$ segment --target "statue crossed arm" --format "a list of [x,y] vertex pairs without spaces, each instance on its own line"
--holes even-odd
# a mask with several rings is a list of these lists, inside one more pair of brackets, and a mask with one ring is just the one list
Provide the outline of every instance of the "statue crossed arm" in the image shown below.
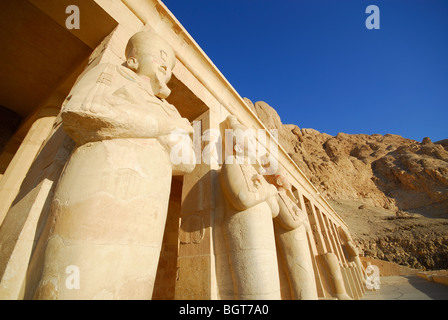
[[239,165],[234,165],[224,164],[221,173],[221,183],[226,197],[234,208],[240,211],[243,211],[253,207],[263,202],[267,202],[271,208],[272,216],[275,217],[278,215],[278,205],[274,198],[277,193],[277,191],[274,186],[268,184],[263,178],[259,180],[258,175],[255,169],[248,166],[243,168]]
[[65,130],[70,134],[78,144],[106,139],[123,138],[154,138],[169,134],[174,131],[184,131],[186,135],[192,133],[192,128],[187,119],[181,117],[176,108],[165,101],[154,96],[148,83],[126,67],[107,64],[100,64],[88,72],[75,87],[61,113]]

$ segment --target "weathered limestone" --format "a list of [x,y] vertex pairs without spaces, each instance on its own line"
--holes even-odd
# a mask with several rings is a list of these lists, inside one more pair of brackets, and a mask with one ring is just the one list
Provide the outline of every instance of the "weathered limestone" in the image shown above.
[[48,107],[42,109],[38,114],[35,120],[14,156],[0,181],[0,226],[19,191],[22,183],[33,161],[41,148],[42,144],[48,136],[52,129],[53,124],[58,112],[58,108],[52,107]]
[[[177,271],[175,285],[175,299],[192,300],[208,300],[219,299],[215,273],[216,268],[215,263],[216,255],[214,238],[218,232],[216,226],[216,200],[221,192],[217,188],[219,184],[218,173],[219,165],[214,160],[214,152],[198,152],[202,149],[211,150],[211,146],[216,143],[209,130],[212,125],[210,112],[206,111],[194,119],[194,136],[197,164],[193,172],[183,177],[182,193],[181,200],[182,204],[178,236],[177,265]],[[188,101],[187,106],[197,106]],[[225,259],[228,266],[227,255]],[[220,240],[223,245],[224,240]]]
[[51,192],[52,181],[44,179],[36,188],[25,197],[13,205],[0,229],[0,300],[10,300],[23,299],[27,269],[30,256],[35,244],[39,220],[49,204],[48,197]]
[[344,282],[343,275],[341,271],[341,267],[338,260],[336,254],[329,252],[326,253],[321,256],[325,260],[325,265],[329,274],[329,279],[333,287],[334,291],[334,295],[340,300],[352,300],[348,294]]
[[276,196],[279,207],[279,214],[275,219],[275,231],[279,246],[278,251],[283,257],[292,297],[293,299],[304,300],[317,300],[318,298],[314,272],[312,264],[312,259],[307,236],[307,232],[310,228],[307,216],[298,206],[299,202],[295,197],[291,189],[292,186],[283,170],[278,170],[276,174],[269,179],[271,183],[277,187],[278,191]]
[[[193,129],[187,120],[181,117],[175,108],[164,100],[170,92],[166,85],[170,78],[175,61],[174,54],[168,44],[152,32],[139,32],[130,39],[127,49],[127,67],[105,64],[96,66],[83,76],[74,88],[62,112],[63,127],[78,145],[68,162],[56,189],[49,221],[52,225],[46,248],[42,278],[35,295],[35,299],[151,299],[166,219],[172,174],[184,174],[194,169],[194,157],[189,136]],[[66,284],[68,267],[79,270],[79,289],[74,289]]]
[[341,227],[339,227],[338,230],[340,235],[343,242],[342,244],[346,250],[349,262],[353,262],[356,266],[358,268],[358,272],[364,276],[365,278],[366,272],[359,256],[359,250],[355,244],[348,231]]
[[366,270],[363,265],[359,256],[359,250],[355,244],[348,231],[342,227],[338,227],[338,232],[342,241],[341,245],[344,250],[348,262],[352,267],[353,271],[356,275],[354,277],[358,287],[358,291],[360,291],[362,296],[365,291],[367,287],[366,280],[367,282],[367,274]]
[[[276,188],[268,183],[255,167],[255,158],[254,141],[247,135],[248,140],[244,141],[246,128],[237,122],[235,116],[231,116],[227,119],[232,133],[234,154],[226,158],[221,170],[220,179],[224,194],[227,201],[226,214],[223,230],[228,246],[230,266],[234,283],[234,293],[236,299],[280,299],[280,289],[275,241],[272,218],[278,215],[278,205],[274,196],[277,192]],[[259,171],[262,167],[258,166]]]

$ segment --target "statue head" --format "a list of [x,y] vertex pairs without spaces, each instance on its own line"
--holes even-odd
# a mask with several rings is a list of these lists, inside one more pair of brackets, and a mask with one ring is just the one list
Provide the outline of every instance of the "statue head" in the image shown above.
[[298,203],[299,203],[292,190],[292,185],[285,170],[282,168],[278,168],[275,174],[267,176],[267,180],[276,187],[279,191],[283,190],[287,193],[286,194],[293,202]]
[[233,150],[234,155],[242,159],[249,161],[249,163],[259,165],[261,168],[261,165],[257,155],[257,142],[256,138],[254,134],[254,130],[251,130],[239,123],[239,122],[235,116],[232,115],[227,118],[229,127],[231,131],[232,138]]
[[339,234],[344,243],[347,244],[349,242],[353,242],[353,241],[350,234],[349,234],[348,230],[344,229],[343,227],[339,226],[338,229]]
[[176,61],[174,52],[168,43],[158,35],[151,31],[143,31],[135,34],[131,37],[127,45],[126,50],[127,67],[132,70],[140,76],[148,79],[151,87],[155,95],[162,99],[168,97],[171,92],[167,85],[171,77],[174,66]]
[[343,243],[346,247],[350,256],[356,256],[359,254],[359,250],[355,244],[349,232],[340,226],[338,228],[339,234],[341,237]]
[[278,189],[282,188],[286,190],[291,190],[292,186],[285,171],[281,168],[279,168],[276,173],[272,178],[272,182]]

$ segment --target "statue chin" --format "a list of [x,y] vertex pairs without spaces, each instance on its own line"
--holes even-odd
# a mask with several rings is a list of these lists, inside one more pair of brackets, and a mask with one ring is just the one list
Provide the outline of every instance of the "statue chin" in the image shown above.
[[166,85],[162,85],[159,83],[155,84],[152,84],[152,88],[155,96],[156,96],[161,99],[165,99],[170,95],[171,91]]

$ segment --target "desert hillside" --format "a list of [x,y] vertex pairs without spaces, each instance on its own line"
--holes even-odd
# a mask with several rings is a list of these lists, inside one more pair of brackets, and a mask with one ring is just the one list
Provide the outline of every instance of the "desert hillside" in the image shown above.
[[300,129],[296,124],[283,124],[275,109],[261,101],[253,103],[245,97],[246,102],[268,129],[277,129],[280,143],[298,166],[331,204],[347,223],[363,254],[369,257],[381,259],[420,269],[448,269],[448,139],[433,143],[428,137],[419,142],[396,135],[388,134],[384,135],[348,134],[340,133],[334,136],[311,129]]

